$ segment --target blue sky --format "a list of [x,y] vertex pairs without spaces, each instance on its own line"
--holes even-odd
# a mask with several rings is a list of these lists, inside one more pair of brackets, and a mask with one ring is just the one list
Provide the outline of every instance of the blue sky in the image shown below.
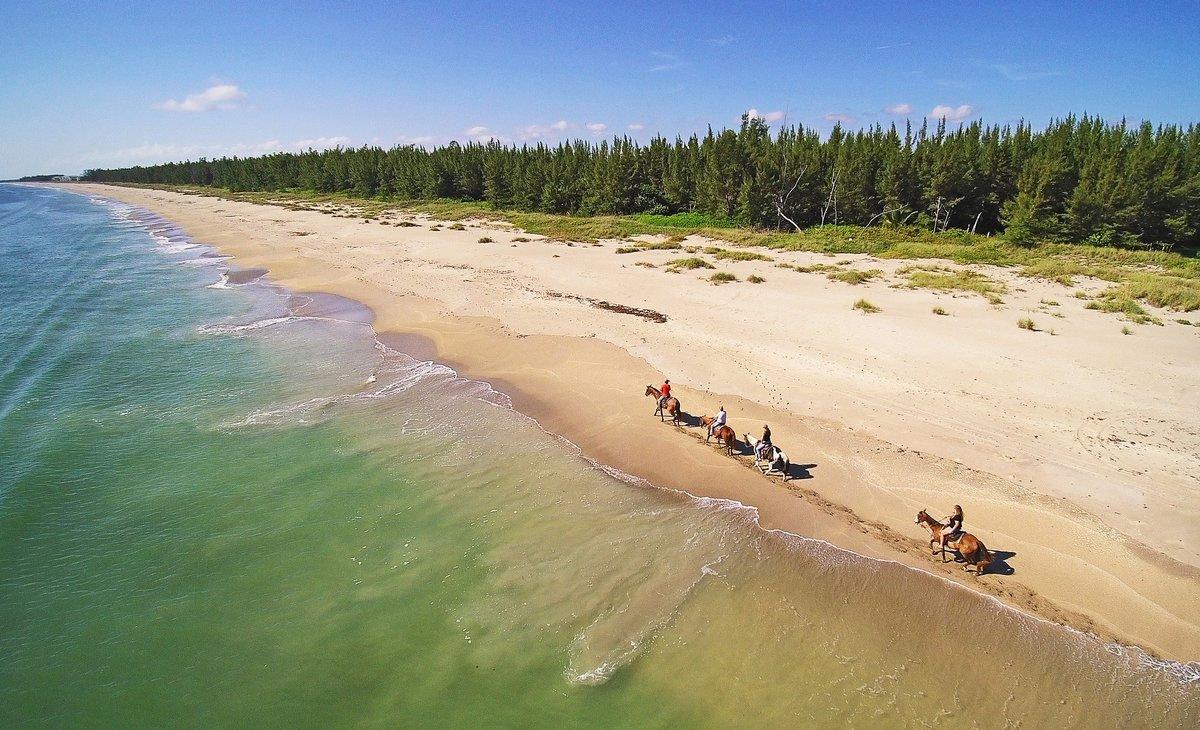
[[966,120],[1043,122],[1070,112],[1185,124],[1200,119],[1200,3],[1164,3],[1146,10],[1133,3],[744,3],[705,7],[692,3],[279,3],[209,3],[5,3],[0,55],[0,177],[228,154],[249,154],[335,144],[430,144],[492,137],[519,142],[579,137],[676,135],[734,124],[750,108],[775,124],[787,121],[828,129],[837,119],[852,127],[934,115]]

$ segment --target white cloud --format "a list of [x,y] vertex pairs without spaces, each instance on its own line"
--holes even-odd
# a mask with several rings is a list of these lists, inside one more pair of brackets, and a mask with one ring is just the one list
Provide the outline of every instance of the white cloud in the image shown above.
[[935,119],[944,119],[948,121],[961,121],[966,119],[973,114],[973,109],[971,105],[964,104],[956,107],[945,105],[939,105],[934,107],[929,115]]
[[632,123],[627,126],[627,130],[633,132],[639,132],[645,130],[645,125],[641,123]]
[[854,117],[839,113],[829,113],[823,116],[825,121],[847,124],[851,124],[856,121]]
[[900,103],[888,106],[885,108],[885,112],[892,115],[901,116],[906,115],[911,113],[913,108],[909,103]]
[[731,45],[737,39],[731,35],[726,35],[719,37],[707,39],[712,45],[723,47]]
[[991,68],[999,73],[1008,80],[1020,82],[1025,81],[1030,81],[1053,77],[1062,75],[1060,71],[1041,70],[1033,68],[1026,64],[992,64]]
[[469,137],[486,137],[491,135],[491,131],[488,127],[480,125],[476,125],[465,130],[465,135]]
[[334,136],[298,140],[294,144],[295,147],[302,150],[313,149],[328,149],[348,146],[351,138],[344,136]]
[[764,113],[759,112],[756,108],[749,108],[745,114],[751,119],[760,119],[766,122],[770,123],[779,121],[783,119],[785,115],[783,111],[772,111]]
[[521,129],[518,134],[519,138],[525,140],[537,139],[549,136],[555,136],[570,129],[572,126],[569,121],[561,119],[548,125],[539,124],[535,124],[527,126]]
[[655,72],[670,70],[682,67],[686,63],[676,55],[657,51],[653,51],[649,54],[660,60],[660,62],[650,67],[649,70]]
[[274,139],[256,143],[235,143],[231,144],[191,145],[164,143],[147,143],[137,146],[102,152],[94,152],[79,159],[77,164],[88,165],[152,164],[205,157],[210,159],[229,156],[255,156],[282,151],[284,147],[279,140]]
[[190,94],[181,101],[170,99],[162,102],[157,105],[160,109],[179,112],[202,112],[214,109],[230,109],[238,107],[241,101],[245,99],[246,94],[233,84],[215,84],[201,92]]
[[594,135],[599,135],[604,133],[607,129],[607,124],[599,122],[590,122],[584,125],[587,130]]

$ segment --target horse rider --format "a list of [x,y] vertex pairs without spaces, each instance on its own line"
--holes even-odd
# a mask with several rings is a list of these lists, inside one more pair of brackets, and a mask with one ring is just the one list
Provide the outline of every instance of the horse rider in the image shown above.
[[771,432],[768,424],[764,424],[762,437],[759,442],[759,448],[760,458],[767,458],[773,449],[773,444],[771,440]]
[[939,535],[940,544],[942,549],[945,549],[947,542],[957,539],[963,532],[963,526],[964,516],[962,508],[959,504],[954,506],[954,513],[946,518],[946,525],[942,529]]
[[726,425],[727,419],[727,413],[722,405],[720,405],[712,423],[709,427],[709,436],[713,435],[717,429]]
[[661,395],[658,404],[660,410],[664,408],[667,400],[670,397],[671,387],[669,379],[665,379],[660,389]]

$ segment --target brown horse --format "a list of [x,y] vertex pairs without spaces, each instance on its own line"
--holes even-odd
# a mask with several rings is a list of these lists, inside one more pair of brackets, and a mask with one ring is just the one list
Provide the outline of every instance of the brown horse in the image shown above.
[[[993,561],[993,557],[982,542],[972,534],[962,532],[957,539],[949,542],[952,548],[957,551],[966,564],[963,569],[969,572],[971,567],[975,567],[975,575],[981,575]],[[932,537],[930,541],[931,555],[936,555],[938,551],[934,546],[939,540],[944,525],[930,516],[923,508],[916,516],[916,523],[925,525],[931,532]],[[945,547],[941,548],[942,562],[947,562]]]
[[727,425],[719,427],[714,431],[710,431],[708,427],[715,421],[714,417],[706,416],[702,416],[700,420],[701,425],[706,429],[705,443],[708,444],[711,437],[715,437],[719,443],[724,443],[724,447],[727,454],[732,457],[736,440],[736,436],[734,430]]
[[662,394],[658,389],[651,385],[646,385],[645,396],[653,396],[656,404],[654,415],[660,415],[660,420],[665,421],[666,415],[670,415],[674,424],[678,425],[681,421],[682,417],[681,405],[678,399],[672,396],[667,398],[664,405],[662,401]]

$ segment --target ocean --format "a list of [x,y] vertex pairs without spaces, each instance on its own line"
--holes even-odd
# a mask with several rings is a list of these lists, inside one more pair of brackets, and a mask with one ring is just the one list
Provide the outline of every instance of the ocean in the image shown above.
[[512,408],[503,392],[382,344],[361,305],[328,295],[284,291],[260,272],[243,270],[148,210],[46,188],[0,185],[0,650],[0,725],[7,727],[166,725],[672,727],[978,726],[1195,727],[1200,723],[1200,666],[1165,662],[1028,616],[930,574],[842,551],[818,540],[761,530],[752,507],[663,490],[592,461]]

